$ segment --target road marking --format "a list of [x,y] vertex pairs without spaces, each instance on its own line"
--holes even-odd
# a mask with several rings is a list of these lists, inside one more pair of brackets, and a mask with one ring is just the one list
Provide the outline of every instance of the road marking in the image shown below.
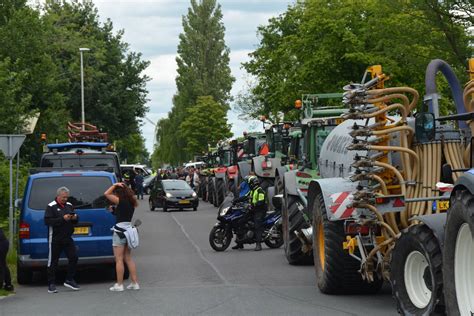
[[177,219],[172,213],[171,216],[176,223],[180,228],[185,236],[188,240],[193,246],[196,250],[203,261],[207,263],[215,272],[225,285],[231,285],[230,283],[223,275],[216,266],[203,255],[202,251],[198,245],[191,239],[189,235],[186,231],[184,227]]

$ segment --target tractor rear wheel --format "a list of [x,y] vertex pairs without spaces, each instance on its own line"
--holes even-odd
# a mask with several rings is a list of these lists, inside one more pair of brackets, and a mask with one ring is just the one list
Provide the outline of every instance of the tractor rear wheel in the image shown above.
[[214,205],[214,206],[219,207],[222,203],[224,201],[226,189],[224,179],[220,178],[216,178],[216,202]]
[[289,196],[285,206],[282,211],[282,221],[283,235],[285,255],[289,263],[293,265],[298,265],[313,264],[313,257],[311,252],[305,254],[302,250],[302,244],[295,234],[295,230],[307,228],[307,225],[300,210],[304,209],[303,203],[297,198],[293,196]]
[[319,192],[316,196],[312,206],[313,218],[313,246],[314,264],[316,275],[317,285],[321,292],[327,294],[351,294],[374,293],[378,292],[384,281],[377,279],[371,283],[365,282],[359,272],[360,266],[360,262],[353,258],[344,250],[342,245],[346,238],[342,221],[333,222],[328,219],[322,194]]
[[274,179],[270,178],[263,178],[259,177],[260,187],[266,192],[269,187],[274,185]]
[[213,178],[208,178],[207,192],[208,192],[207,196],[208,198],[208,202],[212,204],[214,203],[214,194]]
[[474,312],[474,271],[472,265],[474,261],[474,241],[472,233],[474,232],[474,196],[466,190],[456,192],[451,206],[447,214],[443,252],[443,268],[444,288],[446,311],[448,315],[466,315],[471,316]]
[[443,287],[442,272],[442,253],[438,242],[432,231],[425,225],[415,225],[402,232],[401,236],[396,242],[395,247],[392,253],[390,279],[392,286],[393,295],[397,303],[398,312],[404,315],[424,315],[443,314],[444,307],[437,303],[442,300]]
[[202,181],[200,184],[201,197],[203,201],[208,201],[208,195],[207,197],[208,191],[207,178],[204,178],[200,181]]
[[277,195],[283,193],[284,186],[283,181],[283,176],[281,175],[277,175],[275,179],[274,185],[275,189],[275,195]]

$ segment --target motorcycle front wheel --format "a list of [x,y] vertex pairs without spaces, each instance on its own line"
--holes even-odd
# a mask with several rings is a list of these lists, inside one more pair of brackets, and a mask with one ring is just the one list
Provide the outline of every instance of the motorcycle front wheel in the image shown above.
[[211,246],[214,250],[219,252],[221,251],[225,251],[229,246],[232,240],[233,235],[231,230],[226,228],[222,226],[214,226],[210,232],[209,237],[209,242]]
[[284,244],[282,228],[283,227],[279,226],[274,233],[273,231],[270,236],[264,240],[264,243],[270,248],[274,249],[279,248]]

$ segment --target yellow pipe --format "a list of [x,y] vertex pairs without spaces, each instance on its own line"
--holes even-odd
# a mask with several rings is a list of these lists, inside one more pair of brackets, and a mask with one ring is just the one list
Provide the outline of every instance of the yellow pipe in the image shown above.
[[[412,176],[415,178],[417,173],[416,170],[419,165],[419,159],[415,152],[412,150],[407,148],[396,146],[383,146],[369,145],[366,147],[370,150],[387,151],[398,151],[406,153],[410,155],[414,158],[415,164],[414,163],[415,166],[414,171]],[[415,179],[411,179],[409,180],[413,180]]]
[[375,161],[374,164],[376,166],[382,167],[390,170],[394,173],[398,180],[400,184],[401,190],[402,195],[406,196],[406,185],[402,175],[401,174],[396,168],[389,164],[377,161]]
[[368,93],[370,95],[381,95],[391,93],[410,93],[413,97],[412,102],[411,102],[408,110],[411,112],[416,106],[418,102],[419,98],[419,94],[418,91],[412,88],[408,87],[396,87],[392,88],[378,89],[369,90]]

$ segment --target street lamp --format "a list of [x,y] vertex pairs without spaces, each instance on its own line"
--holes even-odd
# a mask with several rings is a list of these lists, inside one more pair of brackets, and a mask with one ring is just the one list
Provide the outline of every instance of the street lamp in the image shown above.
[[79,48],[80,53],[81,73],[81,110],[82,126],[82,130],[85,130],[85,119],[84,100],[84,81],[83,62],[83,52],[87,51],[91,51],[90,50],[89,48]]

